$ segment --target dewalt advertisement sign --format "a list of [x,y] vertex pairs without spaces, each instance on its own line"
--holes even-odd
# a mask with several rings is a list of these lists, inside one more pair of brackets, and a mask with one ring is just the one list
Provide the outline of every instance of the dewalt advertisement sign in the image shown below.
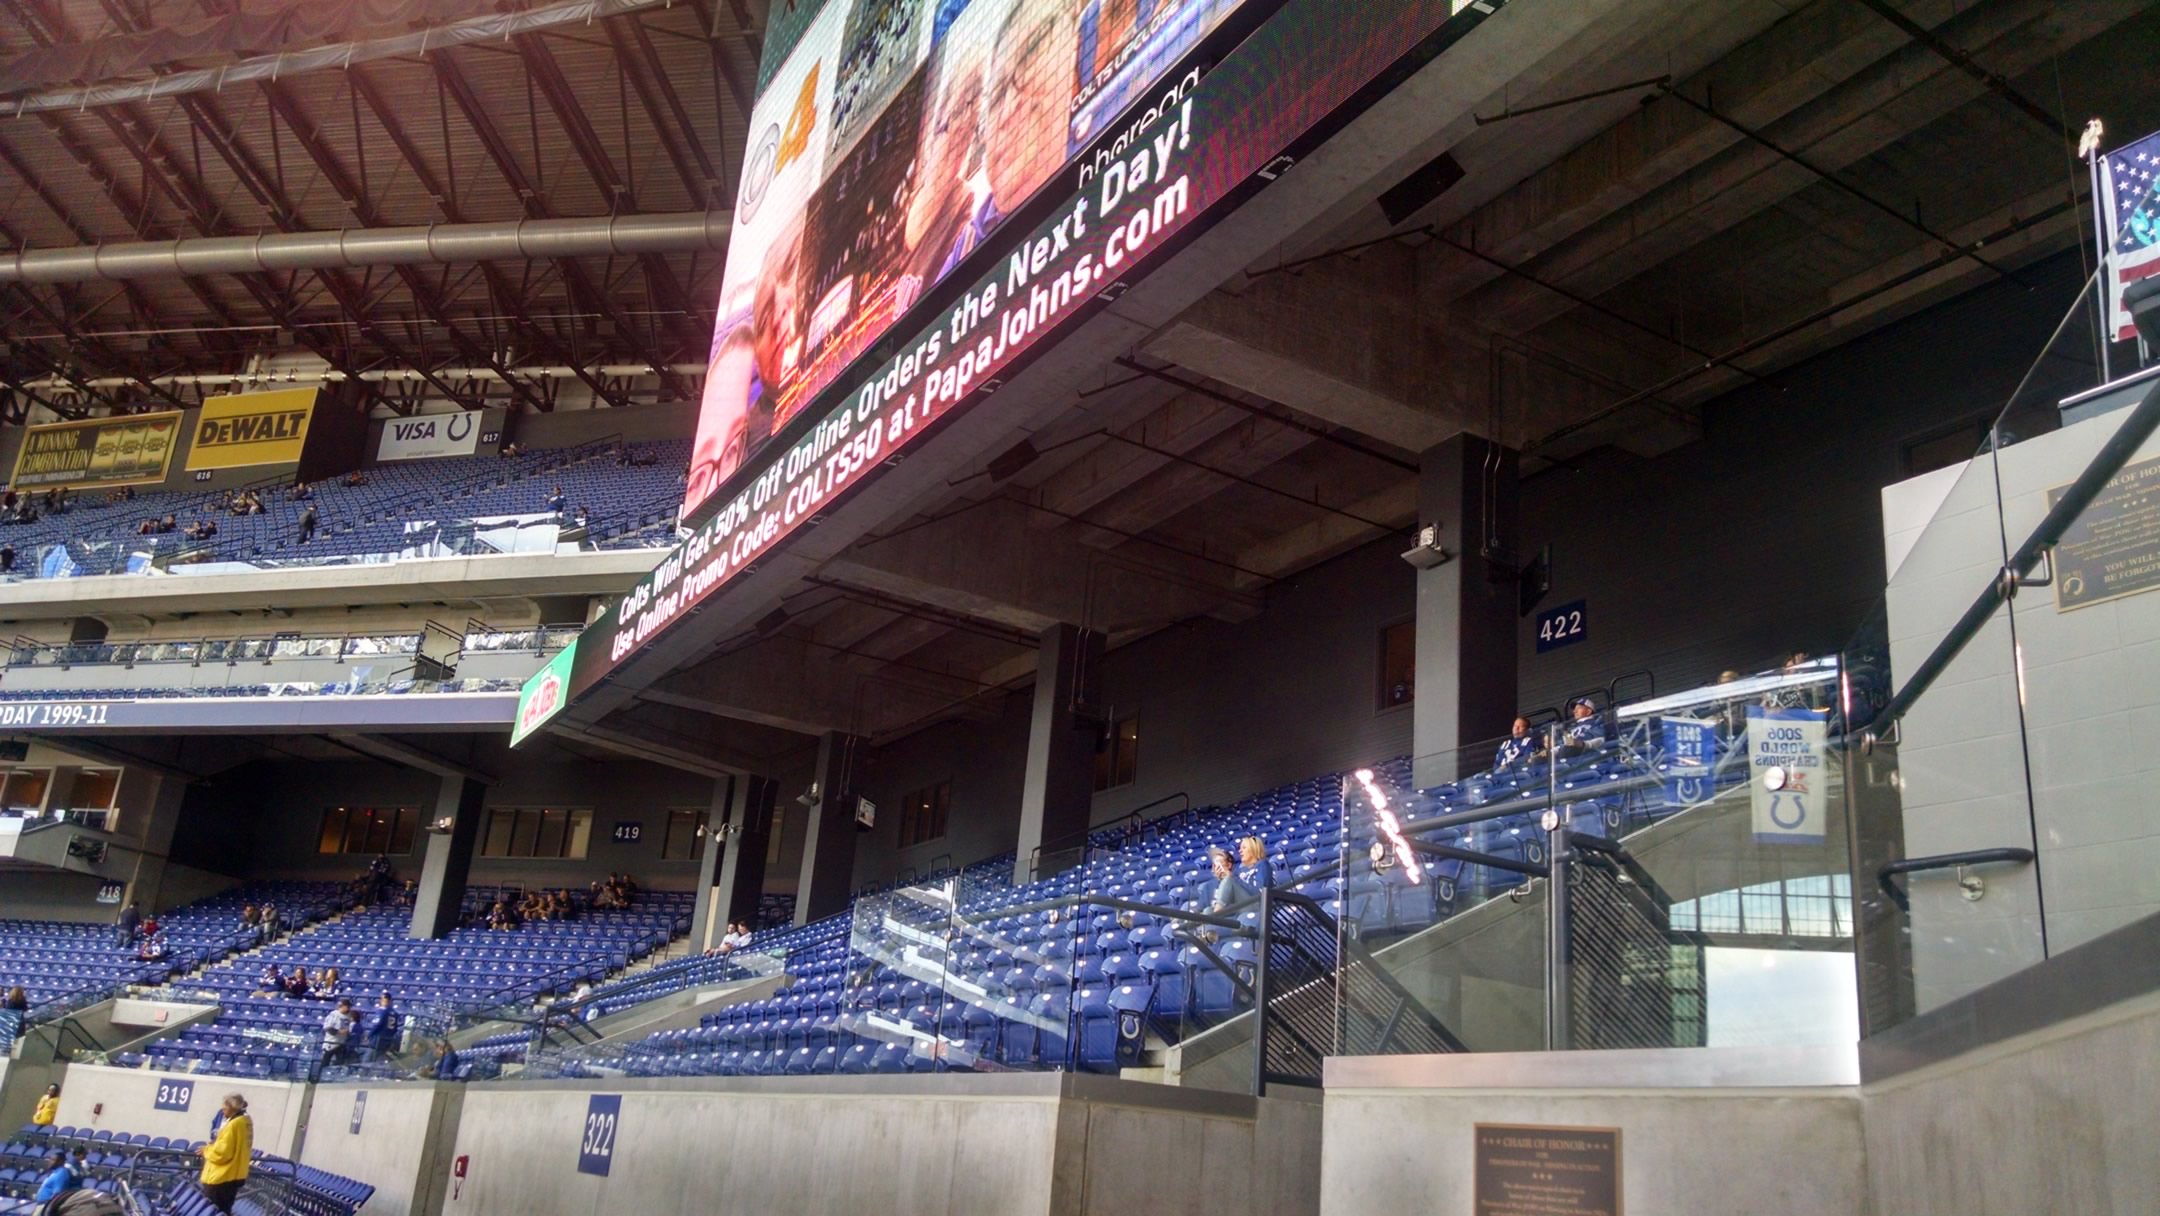
[[298,462],[301,455],[319,389],[310,387],[206,398],[195,424],[194,440],[185,465],[189,472]]
[[175,411],[30,426],[26,430],[10,483],[18,491],[58,488],[86,488],[158,483],[164,480],[181,431],[182,415]]

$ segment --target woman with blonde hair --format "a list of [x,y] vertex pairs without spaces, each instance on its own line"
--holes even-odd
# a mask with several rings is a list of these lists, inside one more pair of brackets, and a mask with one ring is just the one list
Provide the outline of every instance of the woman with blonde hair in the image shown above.
[[1265,842],[1259,836],[1248,836],[1239,841],[1239,862],[1236,872],[1237,881],[1255,896],[1263,890],[1274,885],[1275,878],[1272,864],[1267,858]]

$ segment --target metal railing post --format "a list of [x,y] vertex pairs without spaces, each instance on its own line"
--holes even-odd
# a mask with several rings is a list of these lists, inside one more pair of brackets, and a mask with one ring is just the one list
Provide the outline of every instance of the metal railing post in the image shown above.
[[1263,1097],[1266,1089],[1268,1045],[1268,1017],[1269,955],[1273,932],[1272,919],[1272,888],[1263,887],[1258,898],[1259,920],[1254,987],[1253,1059],[1251,1091],[1253,1097]]
[[1567,844],[1567,828],[1557,804],[1557,772],[1560,742],[1564,737],[1557,723],[1548,726],[1548,805],[1542,816],[1546,839],[1547,897],[1545,1046],[1548,1051],[1568,1050],[1570,1040],[1571,972],[1569,915],[1569,886],[1564,854]]

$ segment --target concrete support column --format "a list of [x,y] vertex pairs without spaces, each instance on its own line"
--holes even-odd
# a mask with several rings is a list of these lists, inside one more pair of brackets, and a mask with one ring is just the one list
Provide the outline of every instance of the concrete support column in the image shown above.
[[1422,789],[1486,767],[1490,756],[1461,757],[1459,748],[1507,734],[1515,713],[1517,688],[1518,570],[1524,559],[1518,552],[1517,453],[1465,433],[1424,451],[1419,484],[1419,525],[1438,524],[1439,543],[1453,556],[1447,563],[1417,572],[1415,697],[1413,713],[1414,782]]
[[1013,880],[1018,884],[1067,868],[1052,857],[1043,857],[1039,873],[1035,872],[1038,850],[1076,840],[1087,831],[1091,818],[1093,769],[1101,724],[1092,711],[1099,702],[1100,674],[1104,649],[1102,635],[1061,623],[1041,634]]
[[731,804],[729,822],[731,830],[718,879],[718,901],[728,920],[743,920],[755,926],[760,902],[764,890],[768,859],[772,846],[774,811],[780,790],[780,783],[770,778],[752,776],[738,780],[738,802]]
[[130,900],[139,901],[145,913],[162,910],[161,893],[170,851],[188,784],[178,777],[134,772],[128,778],[154,780],[156,788],[147,805],[134,812],[124,812],[120,828],[125,835],[138,835],[125,818],[132,813],[143,814],[136,865],[123,899],[123,906]]
[[429,824],[450,820],[449,832],[429,831],[426,836],[424,857],[408,937],[419,939],[440,938],[456,928],[474,853],[484,821],[487,786],[477,779],[463,776],[444,776],[440,784]]
[[747,778],[730,776],[715,779],[712,796],[703,823],[703,835],[699,842],[699,854],[693,915],[691,921],[691,947],[701,951],[716,943],[720,934],[716,926],[715,905],[726,901],[716,899],[715,881],[727,834],[722,829],[728,821],[737,786],[747,785]]
[[810,810],[798,882],[794,924],[802,925],[843,911],[852,895],[855,848],[855,795],[853,767],[863,740],[850,734],[828,731],[821,737],[814,779],[819,791],[819,800]]

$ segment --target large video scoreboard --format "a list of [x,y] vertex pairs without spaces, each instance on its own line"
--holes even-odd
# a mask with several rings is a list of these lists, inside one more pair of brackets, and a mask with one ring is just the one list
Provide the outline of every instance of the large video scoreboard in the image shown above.
[[1390,68],[1431,55],[1500,6],[1491,0],[830,0],[798,33],[756,104],[682,515],[689,532],[674,551],[581,635],[569,673],[528,685],[514,738],[522,739],[759,558],[877,475],[887,461],[989,395],[1028,355],[1090,313],[1343,122],[1380,89]]

